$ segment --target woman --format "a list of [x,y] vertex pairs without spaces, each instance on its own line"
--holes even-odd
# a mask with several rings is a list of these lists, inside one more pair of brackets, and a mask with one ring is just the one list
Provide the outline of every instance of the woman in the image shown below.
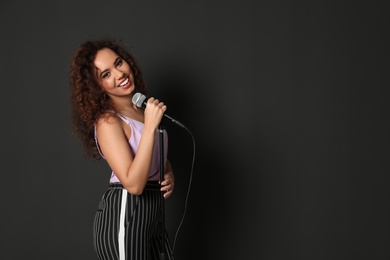
[[133,95],[138,92],[145,94],[146,89],[142,74],[133,56],[118,42],[114,40],[98,40],[84,42],[76,51],[71,63],[70,73],[72,112],[72,121],[76,135],[83,145],[86,155],[96,159],[104,158],[112,170],[109,187],[102,197],[95,217],[93,233],[94,249],[99,259],[159,259],[162,246],[164,249],[165,259],[174,259],[166,231],[162,237],[160,228],[162,198],[167,198],[172,194],[174,186],[174,177],[171,165],[167,158],[167,135],[164,130],[164,158],[165,170],[163,180],[160,184],[160,156],[158,127],[167,108],[164,103],[152,97],[148,99],[145,110],[138,108],[132,102]]

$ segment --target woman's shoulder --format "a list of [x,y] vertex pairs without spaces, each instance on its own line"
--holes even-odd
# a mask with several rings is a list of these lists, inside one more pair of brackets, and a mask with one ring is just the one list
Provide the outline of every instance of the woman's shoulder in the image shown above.
[[124,120],[123,120],[119,114],[113,113],[108,113],[102,114],[98,119],[96,122],[96,126],[95,131],[96,131],[96,135],[101,137],[104,136],[110,136],[110,138],[123,135],[127,137],[126,138],[128,141],[131,135],[131,131]]
[[118,115],[112,112],[106,112],[102,114],[101,114],[98,119],[97,118],[96,125],[97,127],[104,126],[120,126],[121,124],[121,120],[118,116]]

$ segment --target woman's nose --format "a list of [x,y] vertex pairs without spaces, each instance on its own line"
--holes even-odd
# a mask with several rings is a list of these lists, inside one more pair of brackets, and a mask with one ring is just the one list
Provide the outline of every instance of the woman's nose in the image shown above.
[[124,74],[124,72],[119,69],[115,69],[115,78],[119,79],[123,78]]

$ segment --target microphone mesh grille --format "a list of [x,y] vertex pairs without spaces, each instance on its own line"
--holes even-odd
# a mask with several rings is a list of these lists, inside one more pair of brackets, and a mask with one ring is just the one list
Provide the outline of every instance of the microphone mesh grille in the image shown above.
[[132,102],[134,104],[138,107],[141,108],[145,99],[146,99],[146,96],[138,92],[133,95]]

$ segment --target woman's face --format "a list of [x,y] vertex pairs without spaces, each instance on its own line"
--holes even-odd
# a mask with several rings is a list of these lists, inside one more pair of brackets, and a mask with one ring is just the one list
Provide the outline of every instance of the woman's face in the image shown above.
[[131,94],[135,90],[134,81],[134,77],[130,67],[128,63],[120,57],[117,53],[107,47],[98,51],[94,60],[94,64],[96,68],[96,72],[97,78],[105,92],[110,96],[123,96]]

